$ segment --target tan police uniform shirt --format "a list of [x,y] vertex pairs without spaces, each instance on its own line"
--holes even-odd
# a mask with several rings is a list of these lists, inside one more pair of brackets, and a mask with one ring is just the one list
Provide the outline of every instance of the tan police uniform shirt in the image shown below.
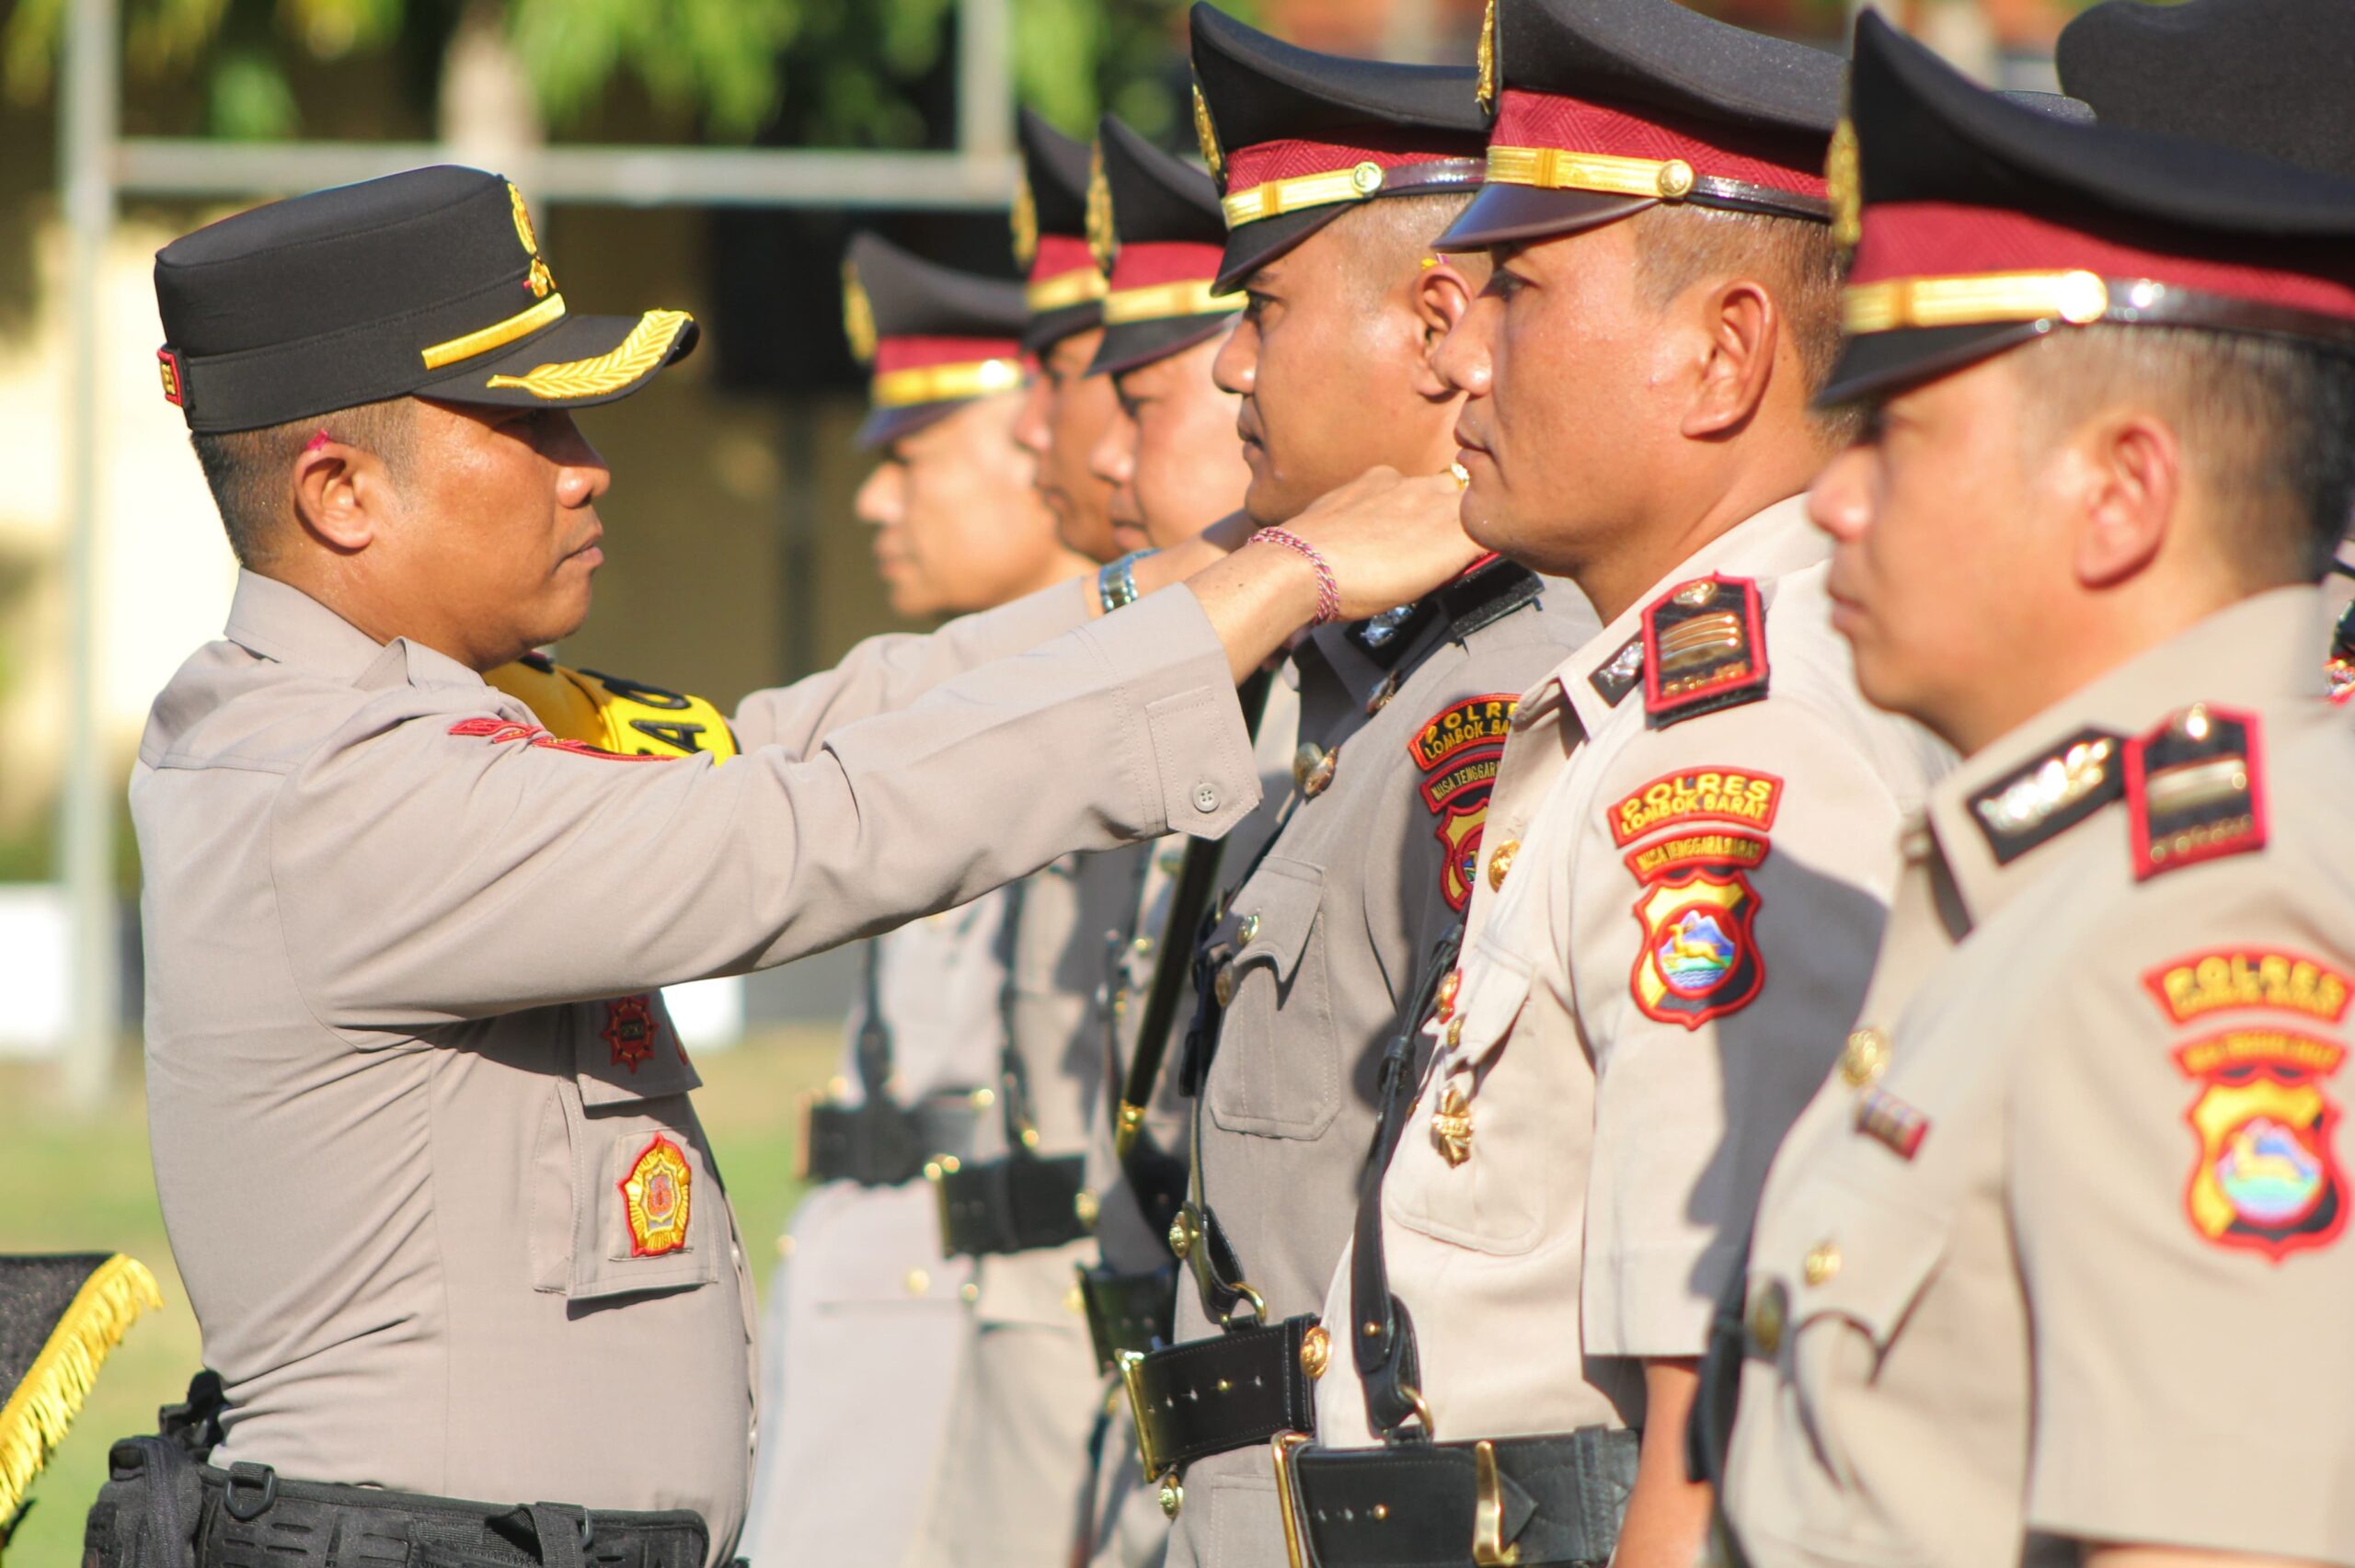
[[[1908,837],[1905,873],[1860,1029],[1777,1159],[1762,1201],[1748,1283],[1748,1339],[1726,1503],[1754,1564],[1974,1564],[2075,1560],[2062,1540],[2143,1543],[2355,1563],[2355,1467],[2346,1395],[2355,1388],[2355,1243],[2346,1237],[2351,1141],[2343,1118],[2355,926],[2345,788],[2355,761],[2347,713],[2319,700],[2322,615],[2312,589],[2257,596],[2150,650],[1986,748],[1937,789]],[[2261,818],[2263,843],[2137,879],[2128,741],[2155,736],[2149,803],[2210,800],[2230,818]],[[2205,761],[2170,757],[2169,722],[2200,702],[2208,729],[2253,715],[2258,743]],[[2164,823],[2153,841],[2175,853],[2183,841]]]
[[687,1094],[699,1081],[653,992],[662,983],[758,967],[970,898],[1075,846],[1229,828],[1258,795],[1223,650],[1189,593],[1173,591],[918,697],[954,660],[895,642],[811,684],[746,704],[737,727],[752,750],[733,761],[618,760],[549,742],[521,705],[448,658],[402,639],[382,647],[300,591],[247,575],[222,640],[194,654],[155,702],[131,787],[146,884],[148,1098],[158,1189],[177,1259],[232,1407],[219,1460],[272,1463],[293,1476],[487,1498],[703,1512],[717,1562],[731,1555],[743,1514],[752,1440],[751,1293],[738,1238]]
[[[909,1561],[920,1514],[907,1506],[909,1485],[925,1486],[942,1465],[950,1404],[971,1340],[962,1292],[971,1278],[971,1260],[942,1257],[936,1196],[921,1177],[892,1186],[865,1186],[846,1179],[822,1183],[798,1205],[771,1276],[761,1348],[761,1434],[742,1551],[755,1562],[867,1562],[880,1568]],[[998,1074],[1005,889],[872,938],[860,960],[873,966],[873,1013],[890,1036],[890,1093],[902,1104],[991,1087]],[[856,1045],[871,1013],[865,985],[851,1012],[843,1061],[828,1095],[847,1104],[862,1100]]]
[[[1499,561],[1428,598],[1386,646],[1370,642],[1363,625],[1322,627],[1295,650],[1300,698],[1295,795],[1266,855],[1227,872],[1226,915],[1212,936],[1234,949],[1226,965],[1231,989],[1200,1105],[1202,1192],[1272,1322],[1319,1310],[1332,1264],[1347,1239],[1373,1126],[1378,1064],[1435,945],[1460,918],[1497,757],[1514,697],[1595,630],[1594,617],[1575,588]],[[1171,1530],[1170,1563],[1281,1568],[1284,1540],[1264,1444],[1198,1459],[1184,1471],[1185,1504]],[[1540,597],[1450,637],[1450,624],[1512,581],[1534,585]],[[1190,1276],[1178,1284],[1177,1332],[1181,1343],[1217,1333]]]
[[[1861,997],[1895,873],[1899,816],[1924,792],[1940,752],[1919,730],[1866,707],[1826,614],[1826,544],[1795,498],[1774,506],[1708,543],[1521,699],[1489,811],[1486,853],[1449,1017],[1385,1178],[1382,1223],[1392,1287],[1414,1322],[1425,1397],[1442,1441],[1642,1425],[1641,1358],[1699,1356],[1715,1295],[1737,1269],[1756,1192],[1776,1141],[1821,1079]],[[1637,659],[1648,607],[1712,576],[1753,582],[1763,604],[1766,697],[1650,727]],[[1341,1341],[1319,1386],[1317,1442],[1363,1447],[1373,1440],[1354,1366]],[[1327,1324],[1350,1322],[1350,1259],[1344,1254],[1324,1308]],[[1720,581],[1706,608],[1737,606],[1739,588]],[[1465,1122],[1434,1125],[1443,1104]]]

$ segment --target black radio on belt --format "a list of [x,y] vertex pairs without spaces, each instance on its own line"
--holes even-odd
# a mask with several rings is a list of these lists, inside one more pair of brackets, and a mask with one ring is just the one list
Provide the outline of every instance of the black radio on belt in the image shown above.
[[1077,1270],[1083,1304],[1099,1371],[1109,1373],[1118,1368],[1123,1351],[1144,1355],[1165,1347],[1174,1340],[1175,1299],[1178,1269],[1174,1264],[1135,1274],[1083,1265]]
[[969,1163],[949,1156],[928,1163],[924,1170],[938,1196],[944,1256],[1008,1253],[1060,1246],[1091,1234],[1097,1216],[1097,1201],[1085,1184],[1084,1155],[1042,1157],[1026,1152],[994,1161]]
[[944,1155],[965,1158],[974,1148],[982,1110],[991,1102],[988,1090],[946,1090],[908,1107],[882,1096],[854,1103],[804,1101],[798,1176],[811,1182],[847,1180],[864,1186],[890,1186],[913,1181],[924,1173],[926,1162]]

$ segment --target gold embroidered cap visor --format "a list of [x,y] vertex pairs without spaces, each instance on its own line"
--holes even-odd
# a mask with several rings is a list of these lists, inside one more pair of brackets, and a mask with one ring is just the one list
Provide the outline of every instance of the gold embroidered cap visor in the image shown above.
[[499,175],[445,165],[269,203],[184,235],[157,253],[154,280],[167,341],[158,353],[162,393],[201,433],[265,428],[408,395],[466,404],[576,406],[623,397],[694,348],[698,329],[686,313],[664,310],[615,317],[575,313],[542,252],[523,193]]

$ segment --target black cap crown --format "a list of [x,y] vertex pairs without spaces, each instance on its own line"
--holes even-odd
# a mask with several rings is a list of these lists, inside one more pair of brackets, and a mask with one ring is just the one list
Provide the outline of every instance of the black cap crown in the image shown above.
[[1226,236],[1217,189],[1209,174],[1156,147],[1123,122],[1107,115],[1098,127],[1097,180],[1091,185],[1090,238],[1100,253],[1110,248],[1109,292],[1104,303],[1105,336],[1090,371],[1096,373],[1116,373],[1190,348],[1221,331],[1245,303],[1240,296],[1221,296],[1212,289]]
[[1021,284],[958,271],[916,256],[868,232],[853,236],[844,264],[845,331],[856,357],[874,365],[870,413],[856,436],[862,445],[879,445],[900,438],[979,397],[1018,388],[1024,382],[1021,335],[1029,319]]
[[1035,112],[1025,108],[1019,116],[1018,133],[1023,169],[1013,212],[1015,258],[1028,273],[1027,300],[1031,318],[1023,338],[1033,351],[1101,324],[1101,301],[1107,286],[1087,245],[1087,204],[1091,155],[1089,146],[1057,131]]
[[444,165],[272,202],[208,225],[165,246],[155,257],[155,284],[167,342],[160,351],[165,392],[196,431],[219,432],[266,427],[405,395],[470,404],[579,406],[623,397],[694,348],[698,329],[686,313],[657,310],[637,316],[573,316],[542,255],[522,192],[501,177]]
[[1223,212],[1230,232],[1217,286],[1232,291],[1252,273],[1359,203],[1378,198],[1472,189],[1480,184],[1487,124],[1473,68],[1402,64],[1322,53],[1281,41],[1200,2],[1190,11],[1198,132],[1204,157],[1223,186]]
[[1498,119],[1490,132],[1487,189],[1443,243],[1460,249],[1577,232],[1666,201],[1811,219],[1826,217],[1821,169],[1841,106],[1845,64],[1837,55],[1717,21],[1671,0],[1492,0],[1482,42],[1483,84],[1495,89]]
[[2347,107],[2350,81],[2355,81],[2355,6],[2339,0],[2197,0],[2164,6],[2130,0],[2108,0],[2077,17],[2062,34],[2056,58],[2064,89],[2091,104],[2106,124],[2169,132],[2280,160],[2325,173],[2355,178],[2355,122]]

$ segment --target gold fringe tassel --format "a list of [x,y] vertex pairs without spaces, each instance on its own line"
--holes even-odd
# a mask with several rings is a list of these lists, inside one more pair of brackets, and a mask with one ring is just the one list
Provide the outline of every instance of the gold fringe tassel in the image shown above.
[[86,1280],[22,1381],[0,1408],[0,1527],[16,1518],[34,1480],[81,1409],[107,1355],[119,1345],[141,1310],[160,1309],[165,1303],[157,1281],[147,1267],[129,1256],[116,1255],[102,1265]]

